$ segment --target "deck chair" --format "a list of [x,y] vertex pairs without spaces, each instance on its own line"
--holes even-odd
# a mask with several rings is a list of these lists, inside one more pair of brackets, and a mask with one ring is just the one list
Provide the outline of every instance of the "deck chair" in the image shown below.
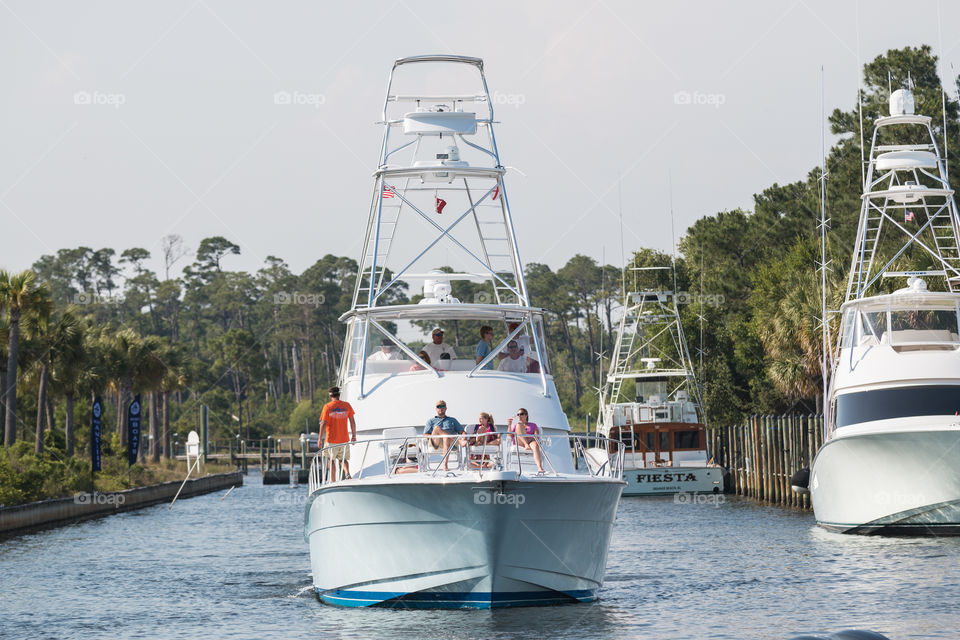
[[398,471],[402,468],[414,468],[418,466],[419,447],[417,447],[417,437],[419,433],[415,427],[385,428],[382,433],[386,450],[386,472],[388,473],[395,467]]

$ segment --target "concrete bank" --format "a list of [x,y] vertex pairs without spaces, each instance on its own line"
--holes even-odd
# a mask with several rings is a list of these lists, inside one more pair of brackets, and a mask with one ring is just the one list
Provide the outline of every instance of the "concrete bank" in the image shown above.
[[[136,509],[172,500],[183,481],[173,481],[116,492],[80,494],[76,496],[42,501],[9,507],[0,507],[0,538],[18,535],[36,530],[64,525],[88,519]],[[243,485],[243,476],[239,471],[210,475],[189,480],[184,487],[178,500]]]

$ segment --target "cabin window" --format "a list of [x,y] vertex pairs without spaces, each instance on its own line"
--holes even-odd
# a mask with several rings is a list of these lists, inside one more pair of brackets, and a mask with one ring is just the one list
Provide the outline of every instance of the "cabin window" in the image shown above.
[[878,343],[880,341],[887,329],[887,314],[885,310],[883,311],[862,312],[861,315],[862,324],[860,333],[862,343],[865,338],[875,338]]
[[836,406],[834,414],[836,426],[841,427],[877,420],[900,418],[912,416],[956,416],[960,411],[960,385],[944,385],[942,386],[917,386],[875,390],[838,395],[835,400]]
[[930,309],[917,308],[913,309],[893,309],[890,314],[891,334],[891,344],[936,344],[941,343],[952,344],[958,342],[957,321],[957,315],[955,309]]
[[671,450],[670,443],[670,431],[660,431],[659,434],[659,447],[660,451],[667,451]]
[[853,346],[855,321],[856,317],[856,309],[850,308],[845,311],[843,317],[841,339],[841,348],[848,348]]
[[686,431],[678,431],[674,433],[674,437],[675,449],[700,449],[700,434],[699,430],[688,430]]
[[643,435],[645,435],[645,439],[646,449],[649,451],[653,451],[655,448],[655,432],[647,432]]

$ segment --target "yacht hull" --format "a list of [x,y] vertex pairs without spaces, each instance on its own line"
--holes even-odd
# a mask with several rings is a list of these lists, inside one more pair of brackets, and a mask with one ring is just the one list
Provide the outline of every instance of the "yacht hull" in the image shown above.
[[960,429],[906,431],[868,434],[835,438],[824,445],[818,453],[811,470],[810,487],[815,516],[819,526],[842,533],[892,535],[960,535]]
[[603,578],[610,539],[623,482],[619,481],[567,481],[559,480],[469,481],[458,479],[444,484],[387,482],[349,486],[349,482],[323,488],[314,493],[306,508],[305,534],[309,543],[314,586],[319,598],[327,603],[346,606],[381,606],[431,608],[487,608],[595,601]]
[[624,480],[628,483],[622,495],[629,496],[670,495],[684,493],[722,493],[724,488],[723,481],[723,470],[719,467],[688,467],[624,468]]

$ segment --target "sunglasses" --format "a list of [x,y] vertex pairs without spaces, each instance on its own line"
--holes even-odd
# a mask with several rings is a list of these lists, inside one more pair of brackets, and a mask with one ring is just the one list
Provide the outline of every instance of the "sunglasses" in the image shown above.
[[518,345],[514,344],[512,345],[508,345],[508,349],[517,349],[518,347]]
[[517,416],[525,416],[529,414],[526,412],[518,412]]
[[441,409],[441,408],[444,409],[446,408],[446,405],[444,404],[440,404],[442,405],[436,405],[436,408]]

